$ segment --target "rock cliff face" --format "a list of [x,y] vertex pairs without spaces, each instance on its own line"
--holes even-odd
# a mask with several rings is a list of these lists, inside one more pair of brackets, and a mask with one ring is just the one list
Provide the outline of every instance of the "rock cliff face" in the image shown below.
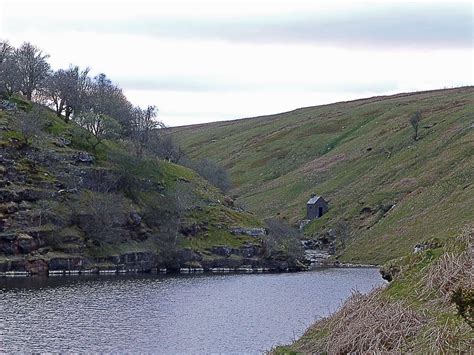
[[[282,256],[267,258],[264,247],[265,229],[261,227],[261,222],[250,214],[229,204],[229,199],[192,171],[181,166],[151,158],[138,162],[121,147],[106,143],[100,152],[83,150],[88,147],[73,135],[73,123],[66,124],[44,109],[41,117],[46,123],[44,128],[29,145],[23,144],[14,112],[0,111],[0,274],[39,274],[109,272],[152,272],[161,270],[176,271],[185,268],[209,270],[217,268],[232,269],[266,268],[277,271],[304,268],[298,261]],[[127,169],[108,157],[114,154],[123,154]]]

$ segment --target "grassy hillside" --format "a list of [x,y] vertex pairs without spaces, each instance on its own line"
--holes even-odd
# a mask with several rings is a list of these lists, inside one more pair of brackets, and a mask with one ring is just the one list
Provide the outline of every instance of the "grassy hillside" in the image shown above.
[[[263,218],[276,215],[294,222],[305,218],[305,202],[313,191],[330,201],[330,211],[322,218],[307,227],[306,234],[316,236],[346,220],[351,225],[352,235],[340,257],[344,261],[381,263],[407,254],[415,244],[434,237],[443,240],[456,236],[467,222],[474,220],[474,184],[474,87],[459,88],[372,98],[300,109],[276,115],[174,128],[176,138],[191,158],[210,158],[229,168],[235,187],[233,191],[238,201]],[[414,140],[409,118],[416,110],[422,113],[418,140]]]
[[0,111],[0,272],[15,271],[27,271],[33,273],[44,273],[52,270],[117,268],[147,271],[153,268],[166,267],[173,269],[184,267],[210,268],[215,267],[268,267],[277,269],[289,267],[284,250],[275,261],[270,255],[263,256],[265,250],[261,236],[234,235],[230,230],[234,227],[262,227],[262,222],[253,215],[234,206],[233,201],[191,169],[159,159],[150,154],[137,159],[126,140],[106,140],[94,149],[92,136],[73,122],[66,123],[47,108],[18,99],[20,109],[16,112]]

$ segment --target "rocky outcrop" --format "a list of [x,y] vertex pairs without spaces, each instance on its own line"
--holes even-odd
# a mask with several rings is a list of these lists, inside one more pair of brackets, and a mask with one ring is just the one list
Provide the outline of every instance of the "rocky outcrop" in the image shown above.
[[24,233],[19,233],[14,232],[10,233],[3,233],[0,237],[0,253],[6,255],[15,255],[28,254],[39,249],[40,247],[44,245],[44,241],[39,238],[36,238],[28,234]]
[[132,270],[138,272],[150,272],[156,265],[156,257],[153,253],[149,252],[133,252],[129,253],[126,253],[115,256],[110,256],[103,260],[112,263],[117,270],[121,270],[128,271]]
[[230,229],[230,232],[235,235],[246,235],[255,237],[259,237],[267,235],[267,230],[264,228],[259,227],[253,228],[238,227],[234,227]]
[[[158,270],[178,271],[182,269],[210,271],[217,268],[229,270],[260,268],[276,271],[294,267],[283,259],[266,259],[261,239],[267,232],[264,228],[230,227],[239,224],[240,218],[234,211],[241,211],[230,197],[220,196],[212,189],[206,190],[204,181],[197,183],[177,166],[169,172],[163,171],[147,171],[141,167],[132,179],[123,171],[121,158],[97,164],[94,154],[79,150],[75,139],[59,135],[55,137],[44,131],[40,142],[32,141],[29,145],[12,141],[11,137],[3,141],[0,157],[0,274],[63,274],[131,272],[152,272]],[[189,206],[176,206],[166,190],[172,182],[174,190],[177,184],[184,188],[183,199]],[[173,208],[183,208],[179,221],[168,224],[167,218],[173,219]],[[229,228],[234,235],[232,246],[218,244],[222,236],[231,238]],[[179,237],[171,249],[168,234],[171,227],[173,235],[178,231]],[[18,127],[6,124],[4,130],[16,135]],[[158,204],[137,196],[151,191],[149,198]],[[184,238],[194,248],[183,248],[181,242]],[[194,243],[193,239],[202,239],[208,249],[200,247],[201,243]],[[242,236],[256,237],[251,240]],[[122,252],[128,248],[135,251]]]
[[84,152],[77,152],[72,155],[72,160],[77,164],[90,164],[94,163],[94,158],[91,154]]
[[7,100],[2,99],[1,101],[0,99],[0,110],[7,111],[16,111],[17,109],[17,104],[13,102],[11,102]]

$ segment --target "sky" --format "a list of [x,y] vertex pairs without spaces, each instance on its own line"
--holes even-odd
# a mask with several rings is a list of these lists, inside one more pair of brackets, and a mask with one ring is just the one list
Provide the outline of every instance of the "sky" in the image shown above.
[[0,38],[9,40],[15,47],[28,40],[49,54],[53,69],[65,68],[71,64],[92,68],[92,74],[104,73],[120,86],[134,105],[156,105],[159,110],[159,119],[170,126],[243,118],[288,111],[298,108],[379,95],[470,85],[474,84],[473,15],[473,1],[419,1],[271,0],[222,0],[218,1],[186,0],[92,0],[48,1],[0,0]]

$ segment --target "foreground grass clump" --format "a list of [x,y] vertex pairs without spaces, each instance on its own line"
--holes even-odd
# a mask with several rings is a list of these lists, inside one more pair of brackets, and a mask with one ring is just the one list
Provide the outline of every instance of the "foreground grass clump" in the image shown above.
[[276,348],[272,353],[279,354],[302,353],[322,353],[337,354],[375,352],[453,353],[471,351],[474,345],[473,316],[474,307],[471,296],[474,289],[473,263],[474,259],[474,228],[468,226],[460,236],[442,248],[432,249],[401,259],[389,266],[395,278],[386,288],[379,288],[366,295],[355,293],[346,301],[340,310],[328,317],[320,320],[310,327],[305,334],[291,345]]

